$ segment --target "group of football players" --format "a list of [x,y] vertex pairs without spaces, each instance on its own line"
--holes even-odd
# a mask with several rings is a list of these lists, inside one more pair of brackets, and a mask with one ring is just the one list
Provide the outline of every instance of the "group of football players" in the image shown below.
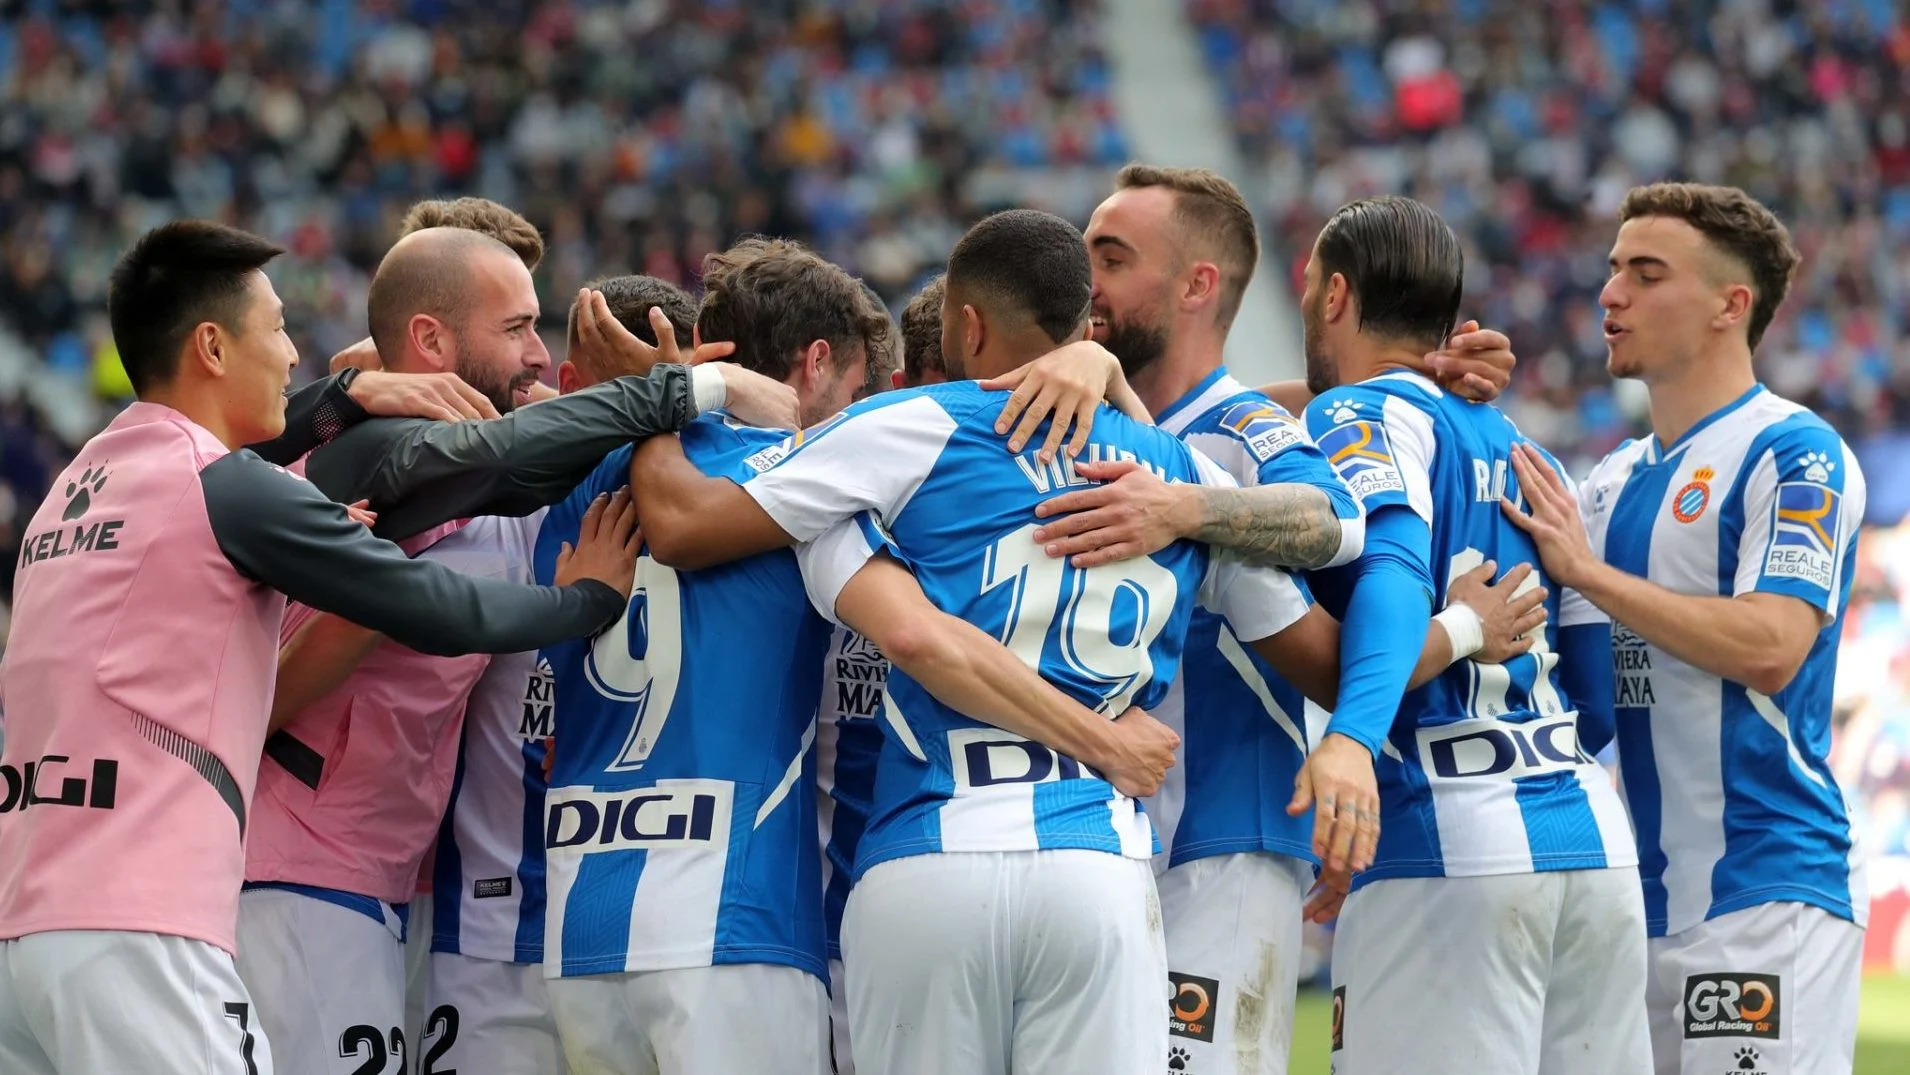
[[1612,374],[1647,383],[1653,434],[1622,446],[1577,484],[1489,402],[1511,377],[1510,341],[1459,319],[1465,260],[1452,230],[1426,205],[1392,196],[1347,204],[1322,228],[1305,269],[1305,380],[1249,388],[1221,360],[1260,249],[1254,219],[1235,187],[1208,171],[1129,165],[1083,231],[1046,212],[1010,209],[974,224],[897,324],[867,285],[796,242],[749,237],[706,261],[701,300],[650,276],[607,276],[576,296],[553,391],[532,276],[543,242],[522,216],[479,198],[417,205],[370,284],[367,340],[335,358],[333,374],[284,395],[296,357],[265,269],[279,248],[219,224],[182,220],[147,233],[113,271],[112,332],[139,399],[76,455],[25,536],[0,696],[0,1072],[464,1073],[1284,1073],[1305,922],[1334,917],[1334,1070],[1539,1073],[1849,1072],[1864,910],[1861,858],[1827,761],[1832,668],[1865,491],[1855,459],[1827,424],[1757,385],[1750,358],[1799,261],[1782,224],[1740,190],[1659,183],[1626,198],[1602,301]]

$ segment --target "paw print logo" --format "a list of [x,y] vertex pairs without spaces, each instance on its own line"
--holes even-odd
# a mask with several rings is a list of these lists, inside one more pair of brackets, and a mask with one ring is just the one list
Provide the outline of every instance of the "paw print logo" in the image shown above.
[[1805,454],[1796,461],[1806,468],[1805,477],[1812,482],[1827,483],[1831,473],[1836,467],[1836,463],[1823,453],[1813,451]]
[[1188,1070],[1188,1064],[1191,1058],[1187,1050],[1178,1046],[1171,1048],[1168,1064],[1169,1072],[1183,1072]]
[[1329,414],[1330,420],[1335,424],[1342,424],[1356,420],[1359,414],[1355,404],[1343,401],[1337,404]]
[[1755,1049],[1747,1046],[1739,1049],[1734,1053],[1735,1070],[1749,1072],[1756,1071],[1758,1067],[1759,1055]]
[[90,509],[92,496],[100,491],[106,482],[107,472],[103,464],[85,469],[77,480],[68,482],[64,491],[69,501],[62,515],[62,521],[70,521],[80,518]]

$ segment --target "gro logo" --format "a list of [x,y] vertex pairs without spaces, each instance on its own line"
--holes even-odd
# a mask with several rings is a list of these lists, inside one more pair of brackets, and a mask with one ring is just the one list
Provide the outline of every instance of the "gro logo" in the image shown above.
[[1779,1038],[1780,998],[1780,978],[1774,975],[1719,973],[1688,976],[1685,991],[1685,1038],[1730,1036],[1775,1039]]
[[1213,979],[1170,972],[1169,979],[1174,991],[1170,1004],[1169,1027],[1171,1034],[1207,1042],[1213,1041],[1214,1027],[1212,1016],[1215,1000],[1219,991],[1219,982]]

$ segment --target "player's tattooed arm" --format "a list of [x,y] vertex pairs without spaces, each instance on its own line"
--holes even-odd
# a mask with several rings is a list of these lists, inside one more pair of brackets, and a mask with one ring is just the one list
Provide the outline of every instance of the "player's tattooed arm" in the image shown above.
[[652,557],[665,566],[683,570],[701,569],[793,544],[795,540],[735,481],[708,476],[688,460],[676,435],[650,437],[633,455],[629,478],[644,536]]
[[1325,493],[1310,485],[1285,483],[1241,489],[1222,489],[1188,486],[1198,502],[1200,517],[1198,525],[1183,535],[1216,547],[1228,549],[1248,563],[1305,570],[1322,567],[1331,561],[1340,548],[1341,522]]
[[1243,489],[1166,482],[1133,462],[1076,463],[1075,472],[1100,484],[1053,497],[1037,507],[1037,516],[1050,520],[1033,535],[1051,557],[1071,556],[1075,566],[1085,568],[1153,553],[1179,539],[1190,539],[1228,550],[1251,565],[1313,570],[1330,563],[1341,548],[1341,521],[1325,492],[1308,484],[1282,483]]

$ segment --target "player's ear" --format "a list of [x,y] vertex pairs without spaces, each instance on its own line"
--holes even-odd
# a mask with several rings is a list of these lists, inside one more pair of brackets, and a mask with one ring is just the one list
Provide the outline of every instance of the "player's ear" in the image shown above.
[[189,338],[185,362],[181,365],[195,365],[202,374],[209,377],[219,377],[224,374],[226,362],[226,342],[224,330],[215,322],[205,321],[196,325]]
[[1347,314],[1353,301],[1350,285],[1343,274],[1335,272],[1327,281],[1324,308],[1325,319],[1329,322],[1337,322]]
[[1190,267],[1183,290],[1182,304],[1189,309],[1198,308],[1217,297],[1219,285],[1220,273],[1218,266],[1211,262],[1196,262]]
[[904,372],[900,367],[891,372],[890,377],[891,389],[902,389],[905,385],[905,379]]
[[558,366],[557,376],[559,394],[568,394],[583,387],[581,374],[572,360],[567,359]]
[[980,312],[972,305],[964,304],[962,308],[963,324],[963,345],[962,354],[965,359],[979,354],[985,343],[986,329],[985,323]]
[[1093,327],[1091,319],[1084,319],[1082,324],[1075,334],[1072,340],[1063,341],[1064,343],[1071,342],[1084,342],[1092,339]]
[[1722,308],[1714,319],[1713,328],[1720,330],[1748,321],[1754,305],[1754,295],[1750,287],[1742,283],[1732,283],[1724,291]]
[[455,341],[447,326],[431,315],[420,313],[413,315],[407,324],[408,343],[428,368],[435,371],[444,371],[454,369],[456,360]]
[[827,340],[815,339],[803,351],[802,364],[805,383],[819,384],[824,381],[830,362],[831,350]]

